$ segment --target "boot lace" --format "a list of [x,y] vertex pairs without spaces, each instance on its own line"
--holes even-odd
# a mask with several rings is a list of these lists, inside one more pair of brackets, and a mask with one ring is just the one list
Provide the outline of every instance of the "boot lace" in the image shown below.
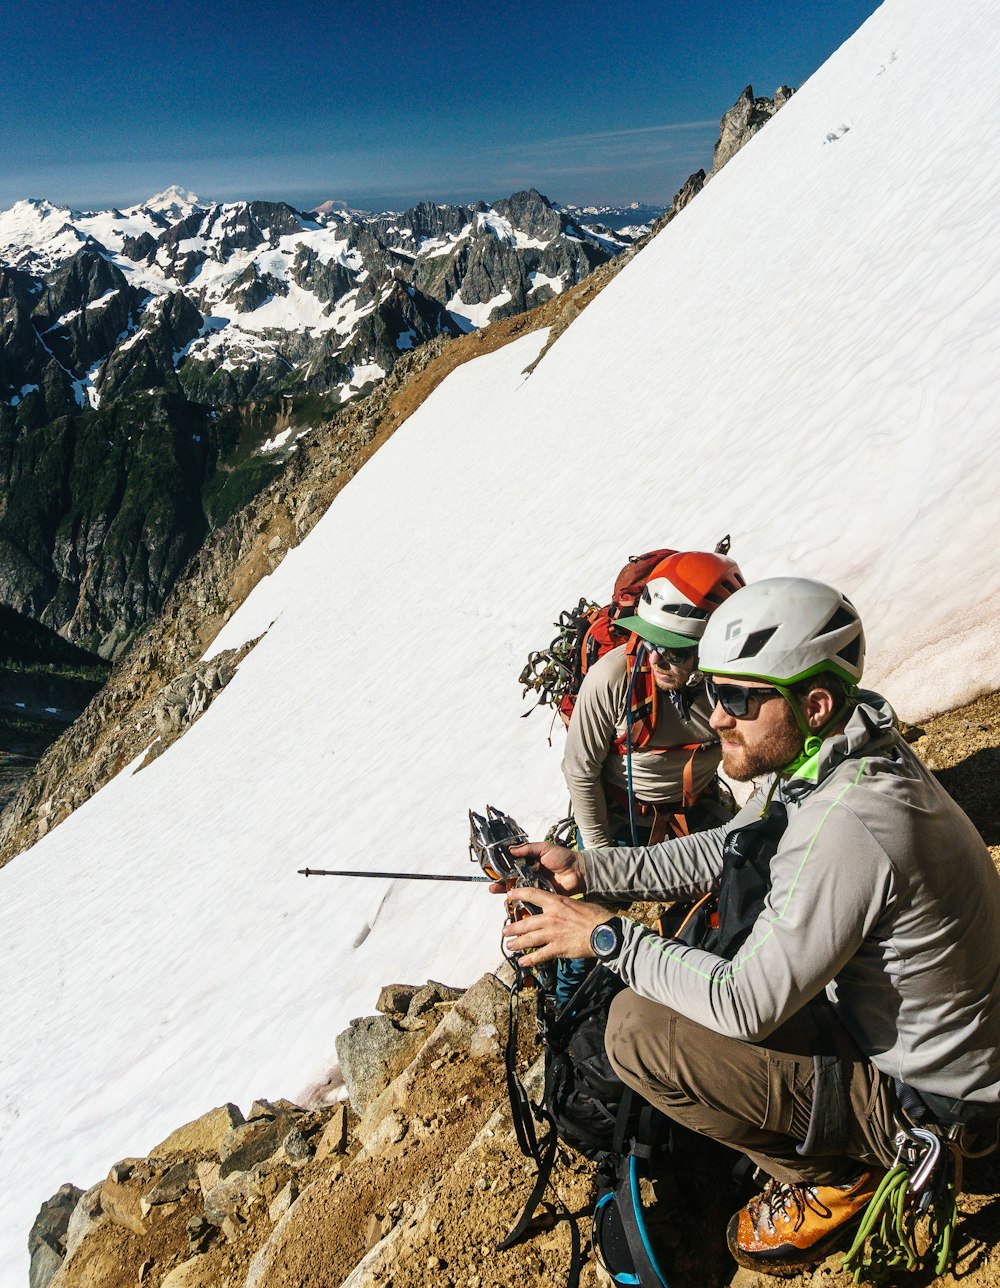
[[800,1230],[810,1211],[823,1220],[832,1218],[832,1209],[819,1198],[814,1187],[801,1184],[784,1182],[773,1178],[768,1181],[763,1192],[748,1205],[752,1219],[757,1227],[763,1221],[773,1234],[775,1230],[775,1216],[780,1215],[791,1221],[793,1230]]

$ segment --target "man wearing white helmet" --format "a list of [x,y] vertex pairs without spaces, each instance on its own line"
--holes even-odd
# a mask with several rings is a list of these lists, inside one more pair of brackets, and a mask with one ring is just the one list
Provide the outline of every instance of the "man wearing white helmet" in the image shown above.
[[606,652],[586,673],[570,720],[562,766],[581,840],[588,849],[652,840],[721,822],[725,815],[718,807],[712,812],[705,791],[714,781],[721,754],[717,736],[709,725],[711,709],[697,665],[698,646],[711,612],[745,583],[736,562],[722,554],[702,552],[674,552],[653,568],[633,616],[618,619],[615,626],[633,633],[630,641]]
[[[609,1056],[622,1079],[672,1118],[745,1154],[772,1178],[763,1192],[733,1216],[726,1233],[739,1263],[772,1274],[823,1258],[856,1223],[885,1169],[894,1162],[897,1125],[920,1122],[935,1131],[995,1131],[1000,1117],[1000,879],[972,823],[900,737],[884,699],[857,690],[864,663],[863,627],[851,602],[828,585],[797,578],[775,578],[740,589],[708,622],[699,653],[715,704],[711,721],[721,740],[724,769],[738,780],[769,774],[770,782],[725,826],[648,848],[594,850],[578,854],[549,845],[526,846],[562,893],[525,892],[543,911],[505,929],[528,966],[556,956],[592,954],[629,985],[612,1004],[606,1038]],[[718,891],[718,927],[670,939],[571,896],[682,899]]]

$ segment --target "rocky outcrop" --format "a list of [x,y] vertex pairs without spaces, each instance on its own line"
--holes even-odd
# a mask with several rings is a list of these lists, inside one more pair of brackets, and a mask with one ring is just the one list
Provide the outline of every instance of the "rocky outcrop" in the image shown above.
[[653,224],[652,235],[658,233],[680,213],[719,171],[773,116],[793,96],[794,90],[787,86],[780,86],[772,99],[754,96],[752,86],[747,86],[733,106],[725,113],[720,122],[720,133],[714,149],[712,169],[707,173],[702,169],[691,174],[676,194],[670,207],[663,216]]
[[[564,1238],[500,1254],[494,1244],[529,1188],[519,1162],[499,1202],[488,1192],[519,1156],[507,1108],[500,1050],[508,1020],[508,982],[487,974],[466,992],[435,983],[390,986],[379,1001],[391,1014],[375,1017],[408,1024],[410,1048],[404,1062],[389,1054],[381,1070],[381,1091],[331,1105],[257,1100],[244,1117],[235,1105],[224,1105],[177,1129],[144,1157],[123,1159],[86,1192],[66,1184],[43,1206],[29,1239],[34,1252],[32,1288],[74,1288],[99,1283],[109,1288],[148,1281],[168,1288],[225,1283],[241,1288],[276,1288],[305,1283],[403,1285],[435,1282],[467,1285],[513,1281],[526,1257],[535,1274],[523,1282],[540,1282],[569,1256]],[[559,1189],[583,1203],[592,1191],[592,1166],[569,1156],[555,1164]],[[359,1046],[376,1062],[358,1021],[338,1039],[338,1050],[356,1063]],[[466,1209],[459,1218],[452,1195],[461,1190]],[[483,1260],[492,1265],[493,1280],[481,1279]],[[445,1219],[454,1210],[453,1227],[445,1232]]]
[[152,717],[157,737],[142,763],[143,768],[162,754],[206,711],[213,701],[234,676],[239,664],[258,642],[255,638],[238,649],[225,650],[178,676],[165,686],[152,702]]
[[32,1288],[45,1288],[74,1288],[81,1285],[141,1283],[153,1272],[151,1283],[201,1285],[223,1281],[207,1277],[207,1267],[233,1261],[228,1246],[259,1242],[286,1213],[319,1169],[331,1170],[347,1152],[346,1111],[343,1105],[308,1109],[288,1101],[253,1103],[245,1119],[233,1104],[211,1111],[173,1133],[145,1157],[125,1159],[113,1165],[106,1178],[85,1192],[65,1185],[43,1207],[28,1239],[33,1251]]
[[[595,1195],[596,1165],[562,1145],[556,1152],[550,1184],[527,1239],[504,1251],[498,1246],[516,1222],[533,1186],[536,1166],[520,1152],[509,1108],[503,1054],[508,1035],[510,967],[461,991],[436,984],[387,986],[380,999],[394,1021],[410,1024],[410,1050],[404,1063],[387,1049],[380,1092],[335,1104],[255,1101],[245,1118],[230,1104],[180,1128],[143,1158],[124,1159],[85,1193],[65,1186],[54,1201],[70,1209],[63,1257],[50,1288],[122,1288],[147,1281],[165,1288],[227,1284],[232,1288],[299,1288],[306,1283],[358,1288],[500,1288],[565,1283],[571,1259],[571,1212],[583,1252],[579,1288],[608,1284],[585,1240]],[[644,1184],[646,1200],[659,1199],[658,1246],[676,1288],[742,1283],[719,1238],[734,1199],[727,1183],[729,1157],[684,1137],[682,1154],[663,1155],[663,1171]],[[542,1063],[534,1046],[518,1057],[522,1083],[536,1102],[541,1095]],[[338,1050],[352,1059],[364,1027],[357,1021],[338,1040]],[[520,1032],[528,1033],[534,1002],[529,989],[520,997]]]
[[751,86],[747,85],[733,107],[724,114],[720,123],[720,135],[714,150],[712,172],[717,173],[755,135],[790,98],[795,91],[785,85],[778,87],[773,98],[755,97]]
[[30,1260],[29,1282],[30,1288],[46,1288],[58,1270],[67,1254],[67,1236],[71,1218],[82,1196],[83,1192],[71,1183],[60,1187],[52,1197],[44,1202],[29,1234],[28,1245]]
[[351,1105],[361,1115],[397,1074],[408,1064],[421,1044],[429,1011],[450,1007],[461,995],[461,991],[430,981],[424,987],[392,985],[382,989],[377,1006],[380,1014],[357,1019],[337,1038],[336,1047],[340,1069]]
[[707,179],[705,170],[700,169],[689,176],[675,196],[672,205],[672,209],[676,213],[686,207],[701,191]]

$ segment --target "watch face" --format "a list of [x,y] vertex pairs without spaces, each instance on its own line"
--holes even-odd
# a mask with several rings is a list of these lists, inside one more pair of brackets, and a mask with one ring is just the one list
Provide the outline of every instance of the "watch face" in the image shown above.
[[606,957],[612,955],[616,950],[619,944],[619,936],[614,926],[609,923],[602,923],[595,928],[591,937],[591,945],[596,954],[600,957]]

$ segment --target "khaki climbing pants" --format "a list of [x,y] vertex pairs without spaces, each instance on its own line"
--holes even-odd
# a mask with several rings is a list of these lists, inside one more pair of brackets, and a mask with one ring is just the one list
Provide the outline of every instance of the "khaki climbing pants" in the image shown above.
[[621,1079],[676,1122],[749,1156],[762,1170],[781,1181],[834,1184],[859,1171],[859,1165],[890,1167],[895,1155],[894,1084],[862,1055],[824,1000],[811,1003],[761,1042],[754,1043],[723,1037],[664,1006],[641,998],[628,989],[617,995],[610,1009],[605,1041],[609,1057]]

